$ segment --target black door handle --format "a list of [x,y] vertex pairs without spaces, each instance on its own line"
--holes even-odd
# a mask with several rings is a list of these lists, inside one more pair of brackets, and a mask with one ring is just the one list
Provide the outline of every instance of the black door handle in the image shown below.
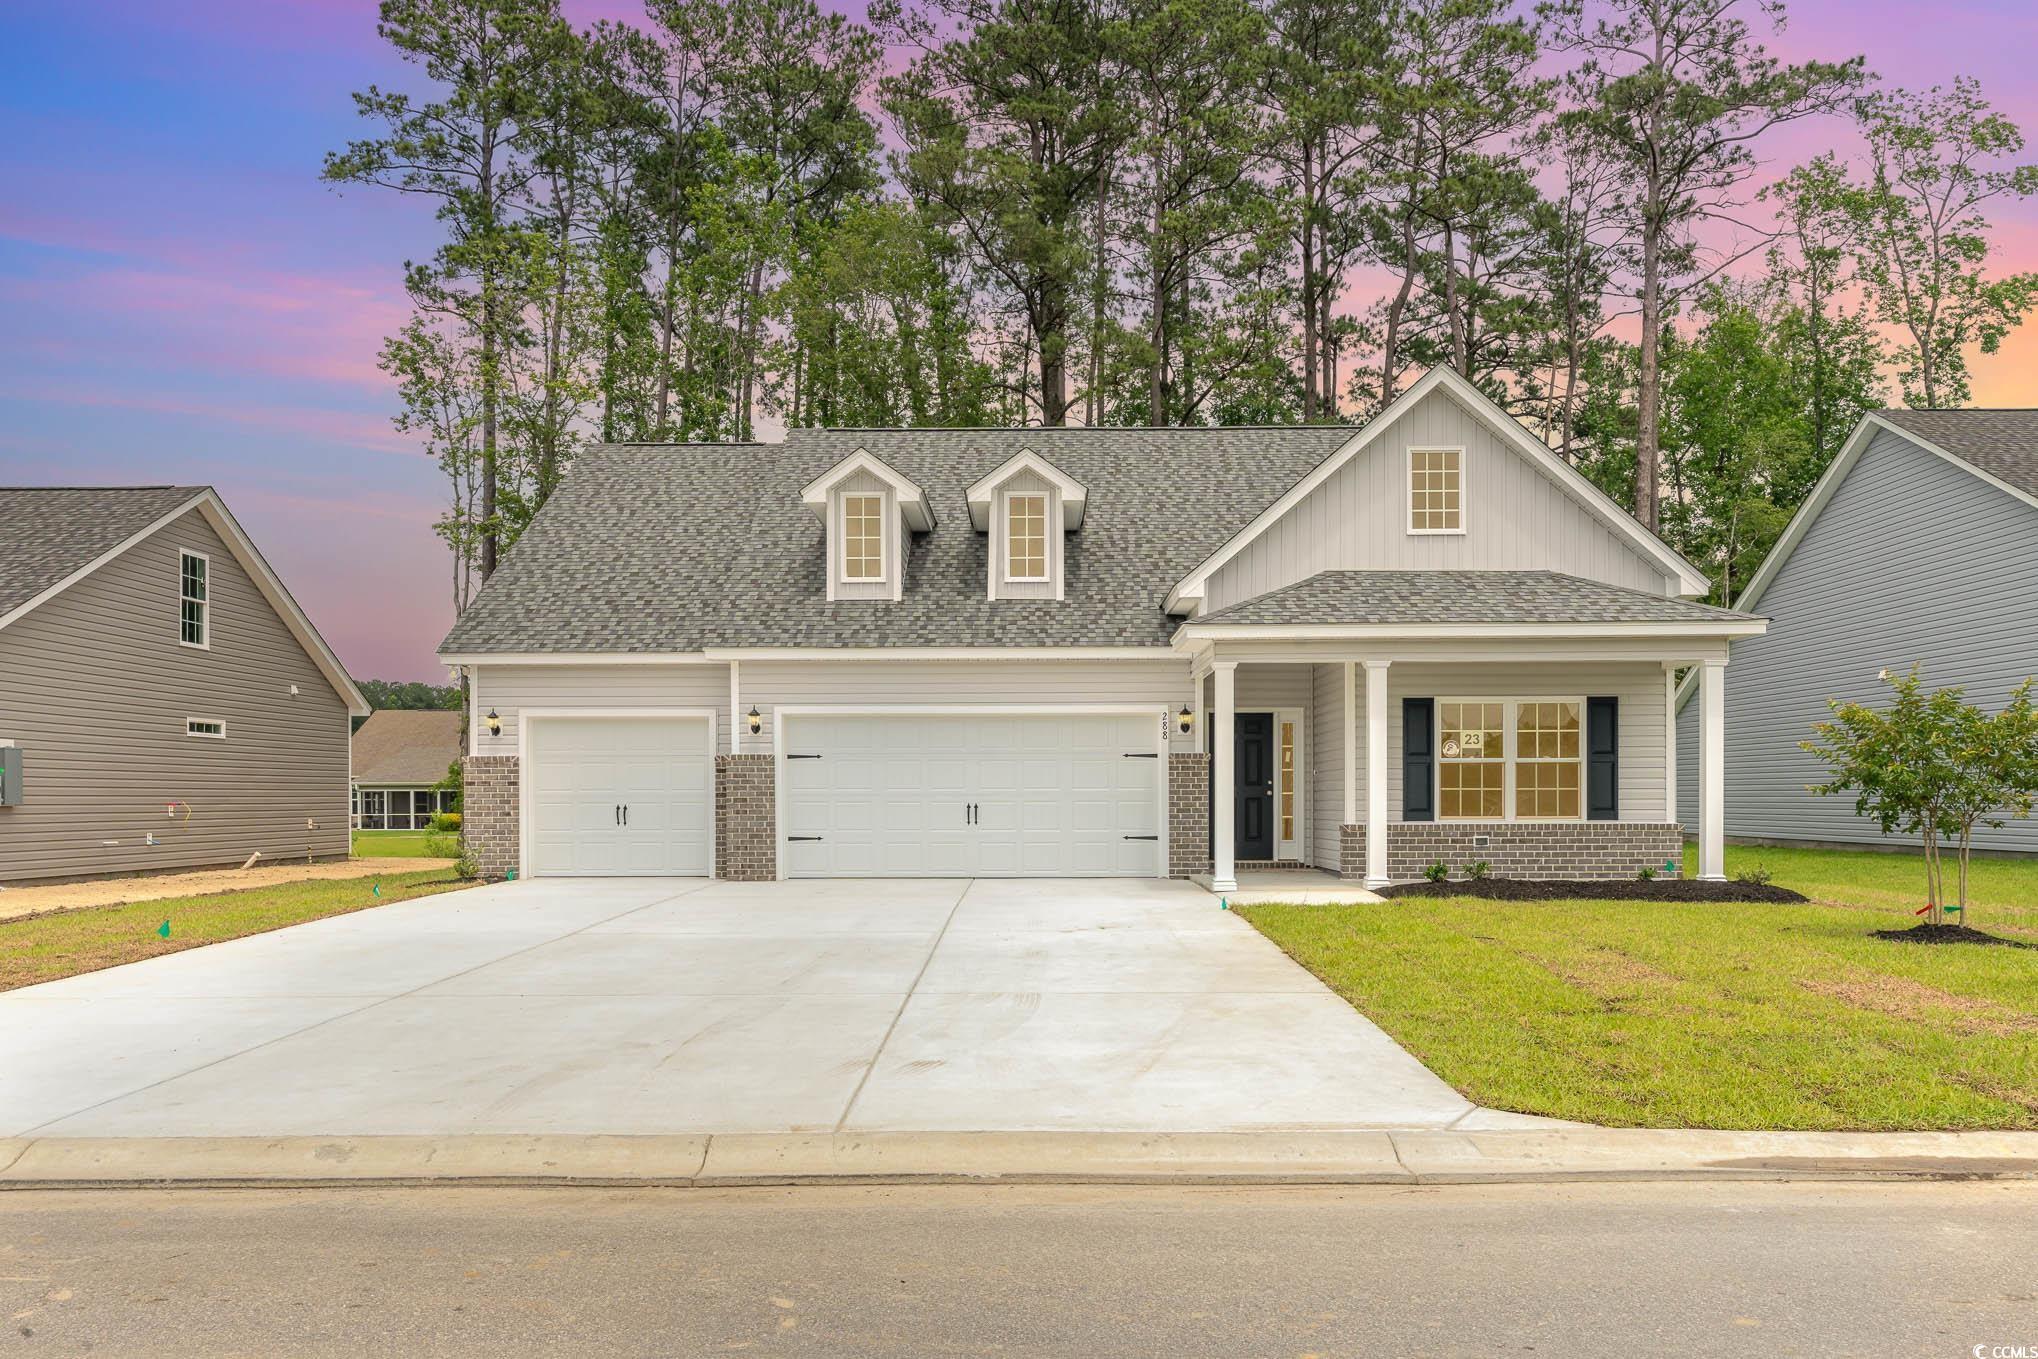
[[615,825],[621,826],[621,804],[616,804],[612,806],[612,814]]
[[624,804],[622,808],[622,823],[627,828],[629,821],[629,808],[628,804]]

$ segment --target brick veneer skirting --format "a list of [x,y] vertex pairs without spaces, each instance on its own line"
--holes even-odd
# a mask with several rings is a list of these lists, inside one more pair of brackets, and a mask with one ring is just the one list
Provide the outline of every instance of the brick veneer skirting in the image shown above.
[[715,799],[716,875],[729,881],[768,881],[776,878],[775,757],[768,754],[729,754],[716,758]]
[[1210,756],[1205,752],[1170,753],[1168,761],[1169,853],[1169,877],[1181,879],[1211,871],[1208,812]]
[[473,861],[478,876],[485,881],[500,881],[519,867],[519,757],[512,755],[466,756],[462,761],[463,777],[461,841],[464,855]]
[[[1430,864],[1441,860],[1454,878],[1463,877],[1465,865],[1482,860],[1490,864],[1492,876],[1521,879],[1634,879],[1644,866],[1661,871],[1665,863],[1682,861],[1682,827],[1675,823],[1587,821],[1554,823],[1393,822],[1388,825],[1388,873],[1395,882],[1419,879]],[[1345,827],[1348,865],[1354,829],[1359,867],[1363,873],[1364,827]]]

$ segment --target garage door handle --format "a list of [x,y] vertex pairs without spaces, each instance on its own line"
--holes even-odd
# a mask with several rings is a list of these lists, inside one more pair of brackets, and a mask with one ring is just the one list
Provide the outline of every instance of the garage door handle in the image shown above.
[[790,842],[816,842],[821,841],[823,837],[815,835],[789,835],[785,838]]
[[1128,840],[1153,841],[1158,841],[1158,835],[1152,834],[1141,835],[1127,834],[1121,838]]
[[1122,757],[1127,758],[1154,759],[1158,759],[1158,752],[1125,752]]
[[800,759],[819,759],[824,757],[819,754],[789,753],[784,757],[789,760]]
[[628,804],[624,804],[621,809],[622,813],[622,823],[626,828],[629,823],[629,808]]

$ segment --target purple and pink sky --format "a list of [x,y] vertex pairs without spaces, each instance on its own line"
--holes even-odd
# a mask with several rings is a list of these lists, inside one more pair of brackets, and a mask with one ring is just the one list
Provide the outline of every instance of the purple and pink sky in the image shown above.
[[[0,483],[214,484],[353,672],[362,678],[443,679],[431,653],[451,620],[448,555],[429,527],[443,500],[437,468],[389,424],[396,395],[374,362],[380,339],[405,318],[400,265],[429,253],[435,237],[428,205],[378,191],[333,192],[317,180],[322,155],[358,133],[348,94],[373,82],[404,87],[414,78],[375,37],[373,0],[103,0],[87,5],[10,4],[0,19],[0,459]],[[2038,140],[2038,7],[2025,0],[1981,0],[1921,7],[1898,0],[1794,0],[1789,30],[1773,45],[1788,57],[1864,55],[1885,80],[1918,88],[1966,73]],[[1977,364],[1976,404],[2038,405],[2038,323]],[[1998,214],[2003,267],[2038,268],[2038,204]],[[1836,140],[1839,129],[1798,127],[1762,152],[1779,168]],[[574,20],[637,17],[632,0],[567,0]]]

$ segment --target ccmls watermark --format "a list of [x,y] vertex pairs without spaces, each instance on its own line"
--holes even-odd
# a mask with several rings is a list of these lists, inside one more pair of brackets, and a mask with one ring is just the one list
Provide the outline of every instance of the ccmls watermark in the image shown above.
[[2013,1344],[1977,1344],[1972,1347],[1971,1353],[1974,1359],[2038,1359],[2038,1341]]

